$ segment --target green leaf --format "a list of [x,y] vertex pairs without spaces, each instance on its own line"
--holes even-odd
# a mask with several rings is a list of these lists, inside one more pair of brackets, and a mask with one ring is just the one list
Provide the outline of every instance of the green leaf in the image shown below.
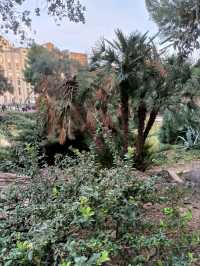
[[97,261],[97,265],[101,265],[106,262],[110,260],[108,251],[105,250],[101,252],[100,256]]

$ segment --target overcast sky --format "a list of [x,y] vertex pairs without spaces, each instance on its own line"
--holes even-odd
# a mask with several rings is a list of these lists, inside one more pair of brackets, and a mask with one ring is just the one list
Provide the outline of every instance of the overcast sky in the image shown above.
[[[149,19],[149,16],[145,7],[145,0],[84,0],[80,2],[85,3],[87,9],[86,14],[86,24],[77,24],[67,21],[60,26],[56,26],[52,18],[50,18],[43,14],[39,19],[38,17],[33,20],[33,27],[37,32],[34,37],[36,42],[41,44],[49,41],[54,43],[59,49],[69,49],[70,51],[83,52],[89,53],[92,47],[99,38],[103,36],[110,39],[114,37],[114,30],[118,28],[122,29],[126,33],[137,30],[143,32],[148,31],[153,34],[157,31],[156,25]],[[34,1],[29,0],[29,8],[35,8]],[[11,41],[14,41],[14,38],[10,37]]]

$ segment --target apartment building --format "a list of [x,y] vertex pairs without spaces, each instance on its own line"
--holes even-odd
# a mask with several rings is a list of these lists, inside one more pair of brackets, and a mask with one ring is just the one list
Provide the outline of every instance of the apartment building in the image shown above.
[[88,61],[87,54],[83,53],[70,52],[69,55],[69,59],[74,60],[72,61],[76,61],[80,63],[80,65],[84,66],[88,64]]
[[26,59],[28,51],[28,49],[24,48],[16,48],[10,43],[7,40],[0,36],[0,70],[5,78],[7,79],[8,83],[10,83],[13,88],[13,93],[11,93],[7,92],[2,95],[0,93],[0,104],[17,104],[28,103],[32,101],[33,100],[31,96],[32,94],[31,85],[26,82],[25,82],[23,73],[25,66]]
[[[88,64],[88,58],[86,53],[82,53],[72,52],[68,50],[63,50],[65,51],[59,51],[59,55],[60,54],[62,58],[68,58],[70,60],[78,62],[81,66],[84,66]],[[56,48],[53,43],[49,42],[44,44],[43,43],[43,47],[47,48],[48,50],[52,52],[55,51],[56,53]]]

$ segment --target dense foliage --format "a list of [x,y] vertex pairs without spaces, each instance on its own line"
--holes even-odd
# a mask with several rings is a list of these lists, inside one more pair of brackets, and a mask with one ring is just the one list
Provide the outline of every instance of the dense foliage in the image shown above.
[[[32,84],[37,95],[37,114],[4,113],[1,117],[0,135],[7,136],[8,144],[0,154],[1,163],[0,170],[20,173],[27,182],[20,187],[14,186],[0,193],[0,265],[4,266],[112,266],[190,266],[200,261],[198,249],[200,245],[200,233],[191,231],[192,210],[185,206],[185,187],[171,182],[168,177],[146,176],[132,167],[144,170],[146,166],[146,158],[158,164],[166,159],[158,139],[159,124],[155,126],[156,119],[159,113],[164,114],[164,119],[160,134],[161,142],[173,144],[178,141],[185,146],[180,152],[200,147],[198,92],[200,79],[199,64],[194,67],[180,57],[162,57],[154,44],[154,39],[136,32],[126,36],[117,29],[115,41],[103,40],[93,51],[90,68],[80,66],[69,60],[67,54],[56,49],[49,51],[43,47],[35,45],[29,51],[25,75],[26,80]],[[170,19],[182,10],[187,18],[191,7],[188,1],[149,1],[147,3],[152,15],[166,35],[170,35],[178,21]],[[15,8],[23,5],[26,1],[9,0],[0,3],[0,16],[4,18],[6,28],[24,36],[22,25],[30,26],[30,12],[22,9],[22,17],[16,17]],[[51,1],[47,3],[48,13],[61,19],[67,16],[74,21],[84,21],[84,8],[79,1]],[[180,50],[191,51],[198,43],[191,31],[192,39],[176,41],[177,33],[185,34],[184,27],[189,23],[188,19],[179,21],[182,28],[181,32],[175,31],[174,39]],[[53,154],[52,163],[47,164],[45,147],[51,151],[55,148],[54,144],[58,145]],[[158,145],[158,152],[150,157],[151,144],[150,135]],[[172,159],[173,163],[182,155],[179,151]],[[40,8],[35,8],[36,15],[40,15]],[[198,13],[192,13],[193,18],[197,19]],[[62,151],[69,156],[58,155]],[[199,30],[197,20],[196,28],[196,34]],[[87,142],[86,148],[80,145]]]
[[192,109],[187,106],[181,106],[179,110],[177,113],[172,110],[171,111],[169,110],[165,112],[163,118],[163,123],[160,132],[160,138],[161,142],[171,144],[175,144],[179,142],[180,140],[179,136],[184,137],[186,133],[188,128],[190,127],[194,129],[199,130],[200,126],[199,121],[199,108]]
[[171,106],[177,106],[181,101],[183,93],[183,88],[187,82],[191,79],[192,72],[189,64],[173,56],[169,58],[162,58],[155,46],[152,39],[147,37],[147,34],[141,35],[138,33],[133,33],[128,36],[124,35],[119,29],[116,33],[116,40],[112,41],[103,40],[97,48],[93,52],[92,61],[91,66],[98,70],[103,70],[109,74],[114,72],[114,77],[117,81],[118,95],[121,111],[120,110],[121,120],[121,131],[123,131],[124,147],[126,152],[129,145],[129,121],[136,121],[137,136],[135,142],[135,155],[134,162],[136,167],[140,169],[145,168],[144,160],[145,154],[145,144],[159,112],[163,111]]
[[41,135],[43,125],[42,125],[41,121],[35,113],[31,113],[23,114],[11,112],[0,116],[1,121],[0,128],[0,133],[8,142],[9,146],[5,147],[0,147],[0,158],[1,162],[0,167],[0,171],[7,172],[15,172],[27,174],[32,176],[39,168],[38,164],[40,160],[39,149],[39,144],[42,140]]
[[200,83],[199,76],[200,78],[199,72],[199,68],[198,63],[194,66],[187,63],[181,66],[183,70],[183,76],[185,76],[185,83],[177,82],[181,88],[178,97],[176,97],[176,104],[169,104],[163,115],[163,122],[161,130],[160,135],[161,142],[166,143],[174,144],[180,141],[180,136],[185,137],[188,128],[192,128],[198,131],[200,127],[199,118],[200,111],[199,104],[199,89]]
[[[28,186],[20,189],[14,188],[7,194],[1,194],[0,205],[1,209],[0,238],[0,264],[7,265],[38,265],[66,265],[86,266],[93,265],[189,265],[197,258],[193,251],[199,244],[198,235],[187,234],[186,226],[192,215],[190,211],[179,212],[178,202],[182,192],[177,190],[171,185],[163,187],[159,181],[152,177],[145,180],[136,178],[134,173],[128,164],[118,162],[114,169],[100,169],[95,163],[92,155],[80,155],[75,161],[65,157],[64,161],[58,161],[58,168],[50,169],[50,180],[46,170],[46,176],[34,177]],[[156,206],[156,217],[153,212]],[[65,183],[58,180],[65,179]],[[65,169],[61,172],[60,167]]]
[[7,93],[7,91],[12,93],[13,91],[13,87],[9,80],[7,79],[3,73],[3,70],[2,72],[0,67],[0,95],[4,94],[6,91]]
[[193,0],[172,0],[174,1],[168,0],[146,0],[146,5],[148,10],[150,14],[153,19],[157,24],[161,33],[164,37],[166,41],[173,43],[174,47],[178,48],[179,52],[183,53],[187,55],[194,49],[199,48],[200,19],[200,5],[199,1]]

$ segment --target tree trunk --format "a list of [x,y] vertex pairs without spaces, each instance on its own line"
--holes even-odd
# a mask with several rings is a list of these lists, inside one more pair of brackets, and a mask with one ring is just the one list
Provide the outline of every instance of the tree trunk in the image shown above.
[[121,84],[120,92],[121,108],[121,127],[123,134],[123,143],[124,153],[127,153],[128,147],[128,143],[129,125],[129,99],[128,90],[128,86],[127,82],[125,82]]
[[137,169],[138,168],[143,168],[143,159],[144,147],[145,141],[144,136],[145,124],[146,116],[147,112],[146,105],[142,100],[139,106],[137,114],[138,116],[138,134],[136,146],[136,156],[135,161]]
[[146,128],[144,134],[144,140],[146,140],[146,138],[147,138],[150,131],[155,121],[158,114],[159,108],[154,107],[151,112],[150,115]]
[[146,114],[147,112],[145,103],[141,102],[138,112],[138,134],[136,150],[136,159],[135,157],[136,166],[138,169],[143,170],[145,169],[144,160],[144,148],[145,142],[152,127],[158,114],[159,108],[155,107],[153,108],[151,112],[147,123],[146,128],[145,127]]

